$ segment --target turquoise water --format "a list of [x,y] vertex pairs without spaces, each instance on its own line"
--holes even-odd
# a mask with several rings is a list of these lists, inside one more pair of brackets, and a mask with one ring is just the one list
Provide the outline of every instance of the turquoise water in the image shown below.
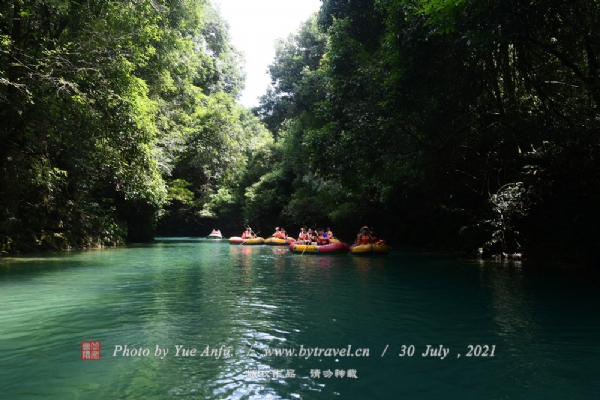
[[[385,257],[357,258],[347,255],[326,256],[290,254],[285,247],[241,246],[196,239],[163,239],[152,245],[90,251],[0,261],[0,399],[265,399],[591,399],[600,398],[600,272],[569,266],[549,267],[460,261],[396,251]],[[101,341],[101,360],[81,360],[82,341]],[[322,348],[320,356],[267,355],[268,351],[311,349]],[[428,345],[449,351],[445,357],[422,357]],[[131,356],[133,351],[148,349],[148,356]],[[157,345],[169,353],[155,356]],[[125,344],[131,355],[122,354]]]

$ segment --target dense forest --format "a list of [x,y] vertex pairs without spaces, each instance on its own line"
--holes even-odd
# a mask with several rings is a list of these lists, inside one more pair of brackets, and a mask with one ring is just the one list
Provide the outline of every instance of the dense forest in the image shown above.
[[600,0],[578,0],[322,0],[322,8],[292,35],[277,42],[275,58],[269,68],[272,84],[253,111],[235,102],[244,86],[243,57],[229,42],[227,24],[208,0],[117,0],[109,2],[82,0],[13,0],[0,4],[0,252],[9,253],[39,249],[79,248],[152,239],[155,234],[205,236],[215,226],[231,237],[248,224],[265,236],[283,224],[291,233],[300,226],[331,226],[339,236],[349,240],[361,225],[374,226],[390,243],[483,256],[521,254],[533,258],[585,262],[597,260],[600,247],[600,30]]
[[218,201],[219,189],[236,182],[248,157],[270,141],[271,136],[256,117],[235,102],[243,86],[242,56],[229,43],[227,25],[208,2],[193,0],[171,1],[128,0],[110,1],[64,0],[32,1],[16,0],[2,3],[0,7],[0,164],[0,224],[1,251],[6,252],[93,246],[153,239],[158,220],[191,203],[199,216],[214,216],[207,204]]

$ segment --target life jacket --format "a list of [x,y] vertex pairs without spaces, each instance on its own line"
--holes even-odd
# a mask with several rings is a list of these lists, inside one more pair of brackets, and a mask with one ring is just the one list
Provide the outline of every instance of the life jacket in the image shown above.
[[319,236],[317,239],[319,244],[321,245],[325,245],[330,243],[329,239],[325,237]]
[[367,235],[361,235],[360,240],[360,244],[370,244],[371,242],[371,238]]
[[309,239],[308,238],[308,234],[306,233],[302,233],[302,231],[299,235],[299,239],[300,241],[305,240]]
[[243,238],[241,239],[246,239],[247,238],[246,231],[243,232],[241,237]]
[[210,233],[213,234],[219,234],[219,232],[215,230],[214,230]]

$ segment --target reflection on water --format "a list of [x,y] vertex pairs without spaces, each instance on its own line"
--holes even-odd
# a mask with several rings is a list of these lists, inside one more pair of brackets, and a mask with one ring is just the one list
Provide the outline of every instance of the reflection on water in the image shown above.
[[[492,298],[492,303],[495,314],[494,313],[494,320],[500,329],[499,336],[513,336],[518,330],[521,337],[533,338],[533,331],[535,322],[528,303],[525,298],[526,294],[523,279],[522,271],[519,265],[507,264],[503,264],[486,268],[485,265],[481,269],[480,281],[482,285],[488,285]],[[486,277],[485,274],[491,274],[491,277]]]
[[[600,348],[595,344],[600,333],[598,275],[587,271],[563,269],[528,269],[526,265],[463,262],[396,252],[384,257],[354,257],[347,255],[294,254],[281,246],[243,246],[192,238],[162,239],[153,245],[0,261],[0,392],[5,398],[99,398],[158,399],[173,397],[200,398],[293,398],[309,399],[338,398],[594,398],[600,393],[596,374]],[[339,348],[369,348],[370,357],[313,356],[307,357],[266,355],[270,349]],[[102,341],[102,358],[98,361],[80,361],[79,344],[86,339]],[[495,358],[467,357],[468,345],[496,345]],[[116,345],[149,349],[149,357],[113,356]],[[427,345],[450,348],[447,359],[421,357]],[[357,370],[357,379],[342,376],[324,377],[322,372]],[[283,376],[262,378],[252,375],[255,370],[283,371]],[[402,345],[415,345],[414,357],[399,357]],[[176,355],[176,346],[197,350],[197,356]],[[154,355],[165,348],[169,353],[163,358]]]

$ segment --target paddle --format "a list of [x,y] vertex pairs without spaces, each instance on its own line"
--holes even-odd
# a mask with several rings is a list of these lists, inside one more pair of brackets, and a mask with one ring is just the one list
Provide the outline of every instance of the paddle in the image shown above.
[[[306,244],[305,246],[306,246],[301,255],[302,256],[307,249],[310,244]],[[310,243],[312,243],[311,241]]]
[[[256,232],[258,233],[254,233],[255,236],[258,237],[258,235],[261,231]],[[241,245],[242,245],[246,242],[245,241],[240,244]],[[246,240],[248,240],[247,238]]]
[[302,257],[303,255],[306,250],[308,246],[309,245],[305,245],[305,248],[301,254]]

